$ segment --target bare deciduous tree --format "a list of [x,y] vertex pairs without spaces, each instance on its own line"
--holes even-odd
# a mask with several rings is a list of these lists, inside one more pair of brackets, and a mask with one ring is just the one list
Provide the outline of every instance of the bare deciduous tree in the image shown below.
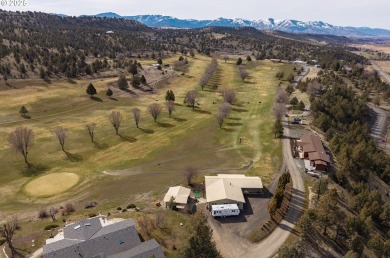
[[166,102],[166,106],[168,110],[169,114],[169,117],[171,117],[172,113],[175,109],[174,101],[170,100]]
[[9,143],[15,151],[20,153],[24,158],[25,163],[29,166],[31,165],[28,161],[28,148],[33,144],[34,138],[34,134],[32,130],[27,128],[28,127],[20,127],[10,134],[8,140]]
[[58,210],[52,207],[49,209],[49,214],[53,222],[56,220],[56,216],[55,218],[57,211],[58,213]]
[[220,128],[222,128],[223,123],[224,121],[225,115],[219,111],[217,115],[217,118],[216,118]]
[[223,96],[224,101],[230,104],[232,104],[234,101],[236,97],[236,93],[235,90],[234,90],[230,88],[223,88],[219,91],[222,93],[222,98]]
[[307,88],[307,92],[309,95],[315,97],[313,96],[318,96],[321,90],[321,84],[316,81],[312,81],[308,83]]
[[223,58],[225,62],[226,63],[229,58],[230,57],[225,55]]
[[139,123],[141,115],[141,110],[137,108],[133,108],[132,111],[133,117],[137,128],[139,128]]
[[192,110],[193,109],[195,108],[196,98],[196,92],[193,90],[188,92],[187,93],[185,97],[185,103],[186,103],[192,106]]
[[208,83],[216,69],[217,69],[218,63],[216,59],[212,59],[211,63],[209,64],[200,80],[200,82],[199,83],[203,91],[204,88]]
[[65,141],[67,137],[68,133],[68,129],[60,126],[59,126],[53,130],[54,135],[56,136],[61,146],[62,151],[65,152],[64,147]]
[[20,228],[17,218],[13,218],[11,221],[7,222],[6,222],[0,226],[0,237],[4,238],[9,247],[9,248],[11,251],[11,257],[16,257],[17,252],[15,247],[13,245],[13,237],[16,231]]
[[90,137],[92,142],[94,142],[94,131],[97,125],[94,123],[90,123],[92,124],[87,124],[86,127],[88,133]]
[[250,75],[249,74],[243,66],[239,66],[239,74],[242,81],[246,80],[244,79],[246,78]]
[[285,103],[279,103],[275,102],[273,108],[273,112],[275,116],[279,119],[280,119],[286,114],[287,108]]
[[219,107],[219,112],[224,115],[225,119],[228,116],[231,111],[231,105],[229,103],[225,102]]
[[112,111],[110,115],[109,114],[109,119],[116,132],[117,135],[119,135],[119,128],[121,124],[122,120],[122,116],[120,112],[118,111]]
[[288,94],[283,88],[279,87],[278,86],[275,97],[275,102],[280,103],[288,104],[289,101]]
[[186,180],[188,185],[191,185],[193,178],[197,176],[198,174],[198,172],[196,168],[192,166],[186,166],[184,172],[184,176]]
[[148,110],[151,115],[153,117],[155,124],[157,120],[157,119],[161,113],[162,109],[162,108],[158,103],[154,103],[148,106]]

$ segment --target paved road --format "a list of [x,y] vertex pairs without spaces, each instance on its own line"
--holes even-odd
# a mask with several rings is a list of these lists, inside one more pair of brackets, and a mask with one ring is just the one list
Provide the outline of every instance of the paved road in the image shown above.
[[379,74],[381,76],[389,83],[390,83],[390,75],[382,70],[379,66],[373,63],[372,62],[372,66]]
[[382,109],[370,104],[367,105],[376,113],[376,118],[375,123],[371,128],[371,136],[374,138],[385,138],[386,134],[387,134],[388,122],[388,112]]

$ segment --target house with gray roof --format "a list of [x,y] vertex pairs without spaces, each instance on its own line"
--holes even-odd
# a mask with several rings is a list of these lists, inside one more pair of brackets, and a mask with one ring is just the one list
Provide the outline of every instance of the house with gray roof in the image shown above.
[[95,217],[67,225],[53,238],[46,240],[46,244],[43,248],[43,258],[148,258],[152,257],[157,258],[163,258],[165,257],[159,244],[153,239],[142,243],[135,228],[134,220],[108,220],[103,217]]

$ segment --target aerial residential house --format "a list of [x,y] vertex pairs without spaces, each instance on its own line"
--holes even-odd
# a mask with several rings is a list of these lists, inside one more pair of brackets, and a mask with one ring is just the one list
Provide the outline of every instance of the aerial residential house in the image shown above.
[[172,208],[183,209],[188,208],[188,203],[191,191],[191,189],[184,187],[180,186],[176,186],[174,187],[170,187],[164,198],[164,202],[167,209],[169,203],[173,198],[175,206],[175,207]]
[[258,177],[248,177],[244,175],[238,174],[219,174],[216,176],[205,176],[206,200],[209,208],[212,213],[213,211],[213,205],[215,209],[221,209],[220,205],[232,204],[236,204],[239,209],[243,210],[245,202],[244,194],[258,194],[262,193],[263,187],[262,180]]
[[325,150],[321,140],[319,137],[311,134],[303,135],[299,140],[296,141],[296,147],[299,153],[299,157],[302,159],[305,159],[305,166],[308,171],[312,170],[327,171],[328,167],[330,163],[330,159]]
[[143,242],[142,243],[137,233],[134,222],[130,219],[120,221],[108,220],[103,217],[95,217],[67,225],[53,238],[46,240],[46,244],[43,248],[43,258],[151,258],[149,257],[161,258],[165,257],[159,245],[154,239]]

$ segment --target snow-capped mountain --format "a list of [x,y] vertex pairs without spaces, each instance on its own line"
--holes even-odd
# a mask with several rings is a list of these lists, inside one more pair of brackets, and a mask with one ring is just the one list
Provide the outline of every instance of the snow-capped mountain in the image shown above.
[[291,19],[285,20],[278,20],[271,18],[265,20],[261,19],[257,20],[247,20],[239,18],[232,19],[220,18],[213,20],[179,19],[171,16],[155,15],[121,16],[115,13],[108,12],[95,15],[96,17],[121,18],[128,19],[137,21],[151,27],[164,27],[187,28],[199,28],[211,26],[240,27],[248,26],[263,30],[276,30],[294,33],[301,33],[324,34],[347,36],[363,36],[386,37],[390,37],[390,30],[376,28],[360,27],[345,27],[332,25],[321,21],[305,22]]

